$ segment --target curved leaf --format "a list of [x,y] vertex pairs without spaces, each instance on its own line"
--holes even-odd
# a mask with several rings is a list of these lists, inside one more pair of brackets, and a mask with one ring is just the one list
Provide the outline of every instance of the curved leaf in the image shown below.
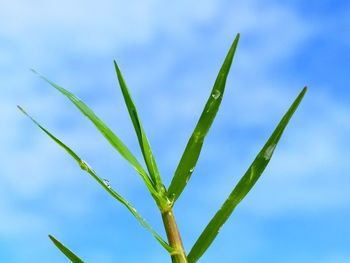
[[148,175],[136,158],[130,151],[127,147],[115,134],[86,104],[81,100],[69,91],[61,87],[40,74],[34,70],[31,70],[37,75],[48,83],[53,87],[64,95],[85,115],[96,127],[107,140],[121,155],[125,159],[130,163],[139,174],[145,183],[148,189],[152,194],[153,198],[158,195],[154,188],[153,184]]
[[174,251],[152,228],[141,216],[131,204],[115,191],[111,187],[107,181],[99,177],[91,167],[83,160],[72,150],[46,129],[27,113],[26,113],[24,109],[18,106],[21,112],[31,119],[34,123],[52,139],[60,146],[75,160],[76,160],[81,169],[85,171],[91,175],[111,196],[120,202],[132,213],[142,226],[146,228],[158,241],[164,248],[170,252]]

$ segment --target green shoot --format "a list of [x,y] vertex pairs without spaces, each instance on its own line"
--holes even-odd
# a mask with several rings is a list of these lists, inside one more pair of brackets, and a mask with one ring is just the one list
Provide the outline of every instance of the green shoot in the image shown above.
[[[211,220],[197,240],[189,253],[185,252],[173,211],[173,205],[185,188],[195,168],[206,136],[216,116],[224,94],[226,82],[239,40],[241,35],[237,34],[219,72],[208,100],[193,132],[188,142],[175,172],[168,190],[164,186],[149,143],[139,117],[137,110],[121,72],[116,62],[114,64],[118,80],[130,118],[132,122],[147,169],[147,172],[136,158],[122,141],[115,134],[85,103],[70,92],[44,77],[33,70],[38,75],[72,102],[96,127],[113,147],[139,174],[156,203],[162,216],[164,227],[168,239],[168,243],[145,221],[132,205],[112,188],[109,183],[97,175],[95,171],[70,148],[56,137],[18,106],[19,110],[28,117],[47,135],[62,148],[77,162],[81,169],[85,171],[115,199],[126,207],[144,228],[148,230],[160,244],[164,247],[171,257],[173,263],[196,263],[210,246],[218,234],[220,229],[226,222],[236,207],[244,198],[253,187],[262,174],[268,164],[281,137],[288,123],[301,102],[306,91],[306,86],[293,103],[244,175],[233,189],[224,203]],[[71,251],[49,234],[50,238],[57,248],[73,262],[84,262]]]

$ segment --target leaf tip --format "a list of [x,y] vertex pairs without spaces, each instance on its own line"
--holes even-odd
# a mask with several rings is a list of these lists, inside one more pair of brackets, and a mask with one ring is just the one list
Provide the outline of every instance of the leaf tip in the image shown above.
[[306,87],[305,85],[304,87],[300,93],[298,97],[301,99],[299,100],[303,99],[304,96],[308,89],[307,85]]
[[51,85],[55,84],[54,83],[48,79],[36,70],[32,68],[29,68],[29,70],[40,78],[47,82]]
[[53,242],[55,243],[56,241],[56,239],[50,234],[48,234],[48,238]]
[[122,75],[122,74],[118,65],[116,61],[117,60],[114,60],[114,64],[118,79],[118,80],[120,84],[122,89],[121,81],[122,82],[124,82]]
[[17,107],[23,114],[27,114],[23,108],[19,105],[17,105]]
[[119,74],[120,70],[118,65],[115,59],[114,58],[114,62],[113,60],[115,68],[118,74]]
[[29,68],[30,71],[35,74],[39,75],[39,74],[35,69],[31,68]]

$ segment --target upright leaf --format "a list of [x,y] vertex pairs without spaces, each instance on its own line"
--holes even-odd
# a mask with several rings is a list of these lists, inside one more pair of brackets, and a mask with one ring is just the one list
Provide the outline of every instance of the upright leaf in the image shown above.
[[145,183],[148,189],[154,197],[159,195],[154,188],[154,186],[147,173],[143,168],[134,155],[130,151],[127,147],[115,134],[87,105],[81,100],[73,94],[67,90],[61,87],[40,74],[33,70],[34,73],[38,74],[41,78],[47,82],[53,87],[64,95],[85,115],[96,127],[107,140],[121,155],[125,159],[130,163],[139,174]]
[[131,204],[115,191],[111,187],[107,181],[99,177],[92,168],[73,151],[56,137],[52,134],[33,118],[27,113],[26,113],[24,109],[18,106],[19,110],[28,117],[44,132],[61,147],[77,162],[81,169],[87,172],[114,198],[120,202],[132,213],[142,226],[146,228],[159,242],[164,248],[170,252],[174,251],[152,228],[139,214],[136,210]]
[[185,187],[193,172],[200,154],[205,137],[211,126],[221,103],[223,95],[225,89],[226,81],[234,56],[240,36],[238,33],[231,47],[219,72],[213,88],[194,131],[189,140],[179,163],[176,170],[168,191],[169,198],[170,198],[176,201]]
[[161,188],[163,184],[162,183],[156,163],[149,143],[145,133],[138,115],[136,107],[133,101],[124,79],[120,70],[115,60],[114,63],[118,79],[127,108],[135,130],[136,132],[140,147],[151,178],[156,186],[159,188]]
[[49,237],[54,244],[72,263],[84,263],[84,261],[82,260],[60,242],[51,235],[49,235]]
[[250,191],[261,175],[269,162],[272,156],[276,146],[286,126],[300,103],[307,89],[306,86],[293,103],[276,128],[249,168],[233,190],[222,206],[208,224],[192,248],[188,256],[188,263],[195,263],[204,253],[213,241],[219,232],[220,229],[229,217],[235,208],[247,194]]

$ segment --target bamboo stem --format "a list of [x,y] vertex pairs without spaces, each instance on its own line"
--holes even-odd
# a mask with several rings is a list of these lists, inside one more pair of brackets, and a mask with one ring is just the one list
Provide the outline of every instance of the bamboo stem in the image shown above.
[[186,263],[188,262],[181,238],[175,218],[171,207],[170,206],[169,210],[162,212],[162,217],[167,236],[168,240],[170,246],[174,248],[174,252],[171,255],[172,263]]

